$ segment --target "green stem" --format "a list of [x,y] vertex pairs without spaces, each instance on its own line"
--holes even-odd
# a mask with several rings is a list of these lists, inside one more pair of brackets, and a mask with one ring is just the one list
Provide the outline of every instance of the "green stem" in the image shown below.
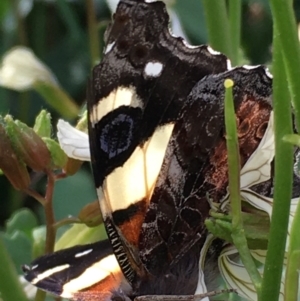
[[295,112],[297,128],[300,129],[300,67],[300,52],[298,36],[297,29],[297,24],[294,13],[293,8],[293,1],[281,0],[270,0],[270,4],[272,12],[273,18],[274,23],[278,30],[276,30],[277,33],[278,43],[282,52],[286,69],[286,73],[289,83],[290,95],[292,98],[293,105],[295,109]]
[[240,190],[240,159],[238,141],[236,126],[235,112],[232,92],[232,88],[234,84],[232,80],[225,80],[225,114],[226,136],[226,140],[228,157],[229,179],[229,192],[231,200],[232,220],[232,225],[233,229],[237,228],[241,225],[242,221],[241,211]]
[[239,65],[238,64],[239,50],[240,46],[241,30],[241,0],[229,0],[229,25],[231,41],[231,48],[232,54],[231,58],[233,66]]
[[88,25],[89,39],[90,48],[91,62],[91,67],[92,67],[97,63],[100,61],[100,44],[98,30],[98,26],[95,14],[94,4],[93,0],[86,0],[87,14]]
[[46,240],[45,253],[50,253],[54,251],[55,238],[56,232],[56,228],[54,227],[55,223],[53,207],[53,196],[55,180],[55,175],[50,172],[48,173],[48,177],[47,188],[45,198],[46,202],[44,207],[46,219]]
[[40,82],[36,82],[34,86],[35,90],[44,98],[46,102],[64,117],[64,118],[73,119],[77,117],[79,113],[79,108],[75,102],[62,88],[49,83]]
[[212,48],[225,54],[231,59],[233,57],[232,54],[231,43],[228,18],[227,14],[226,3],[224,0],[203,0],[203,5],[208,31],[209,43]]
[[232,93],[233,81],[231,80],[225,80],[225,114],[226,138],[228,159],[229,181],[229,191],[231,203],[232,217],[232,237],[234,244],[238,250],[241,259],[257,291],[259,292],[261,284],[261,277],[257,269],[248,247],[245,232],[243,226],[240,192],[240,162],[236,120]]
[[81,40],[84,36],[82,29],[79,25],[80,23],[78,19],[75,14],[70,7],[71,6],[68,1],[62,0],[57,0],[56,3],[57,8],[61,15],[62,22],[66,24],[65,25],[72,39],[73,39],[77,42]]
[[273,300],[278,300],[282,275],[282,270],[284,258],[287,232],[288,226],[292,185],[293,151],[293,146],[282,140],[284,136],[292,133],[291,109],[289,100],[290,98],[286,78],[285,67],[282,55],[282,46],[280,37],[283,33],[279,32],[279,28],[275,23],[274,28],[273,51],[273,71],[274,75],[273,86],[274,127],[275,135],[275,170],[274,193],[274,197],[270,230],[269,242],[264,271],[261,294],[260,293],[258,301]]
[[299,201],[296,211],[291,228],[288,255],[286,274],[285,283],[285,301],[292,301],[297,300],[298,294],[299,277],[300,259],[300,237],[299,233],[300,225],[300,203]]
[[28,301],[21,285],[19,281],[17,272],[13,263],[9,255],[1,238],[0,239],[0,277],[1,281],[0,282],[0,286],[1,300],[6,301],[11,301],[15,300],[20,301]]

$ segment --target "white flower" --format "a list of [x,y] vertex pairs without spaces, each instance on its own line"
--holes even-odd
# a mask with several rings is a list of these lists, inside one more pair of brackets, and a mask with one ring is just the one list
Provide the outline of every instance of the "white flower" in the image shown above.
[[83,161],[90,161],[90,151],[88,135],[85,133],[71,126],[69,123],[59,119],[57,126],[58,131],[57,135],[59,143],[61,147],[67,155],[68,157],[76,159]]
[[23,47],[15,47],[5,54],[2,60],[2,64],[0,70],[0,85],[4,87],[19,91],[21,91],[33,88],[34,84],[38,82],[45,82],[57,86],[57,82],[54,76],[46,65],[41,62],[34,54],[30,49]]

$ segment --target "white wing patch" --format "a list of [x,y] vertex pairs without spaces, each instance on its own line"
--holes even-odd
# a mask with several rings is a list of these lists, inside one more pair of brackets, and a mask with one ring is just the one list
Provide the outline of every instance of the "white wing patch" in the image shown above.
[[143,199],[144,197],[150,198],[156,183],[165,155],[166,151],[174,126],[174,124],[168,124],[158,128],[145,144],[141,147],[137,147],[130,157],[123,166],[116,168],[105,180],[103,184],[103,192],[106,203],[109,205],[112,212],[122,209],[125,209],[132,204]]
[[106,115],[116,109],[122,106],[139,107],[141,108],[143,106],[142,102],[137,95],[134,87],[127,87],[121,86],[111,92],[108,96],[101,99],[97,104],[93,106],[92,111],[90,115],[90,119],[93,126],[98,122]]
[[37,276],[37,277],[32,280],[31,283],[34,285],[40,281],[44,279],[49,277],[55,273],[59,272],[66,269],[70,267],[70,265],[69,264],[65,264],[63,265],[57,266],[51,269],[49,269],[42,273],[38,275]]

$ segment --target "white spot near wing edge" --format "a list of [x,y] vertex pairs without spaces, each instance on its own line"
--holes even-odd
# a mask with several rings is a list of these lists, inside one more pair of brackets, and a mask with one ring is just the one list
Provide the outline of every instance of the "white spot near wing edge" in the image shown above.
[[115,45],[115,41],[111,43],[106,46],[104,54],[106,54],[110,52],[114,46]]
[[209,46],[207,46],[207,48],[208,52],[209,52],[213,55],[220,55],[221,53],[217,51],[216,51],[212,48]]
[[163,68],[163,64],[159,62],[148,62],[145,67],[144,70],[145,75],[149,77],[157,77],[161,75]]
[[[122,167],[118,167],[109,175],[108,175],[103,184],[103,193],[106,204],[109,204],[110,208],[113,212],[117,210],[125,209],[129,206],[146,197],[151,197],[154,188],[163,162],[169,141],[174,127],[174,123],[171,123],[166,125],[159,127],[149,139],[142,147],[137,147],[128,160],[124,164]],[[100,202],[100,206],[105,210],[106,206]]]
[[76,258],[84,256],[92,252],[94,250],[92,249],[88,249],[90,250],[86,250],[82,252],[76,254],[74,257],[76,257]]

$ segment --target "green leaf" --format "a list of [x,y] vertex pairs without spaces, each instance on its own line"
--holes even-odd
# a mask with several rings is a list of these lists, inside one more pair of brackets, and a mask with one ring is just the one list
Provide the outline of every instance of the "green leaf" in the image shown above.
[[1,278],[0,284],[1,300],[6,301],[28,301],[23,290],[21,285],[16,271],[12,261],[9,255],[9,251],[6,249],[1,237],[0,238],[0,280]]
[[32,258],[35,258],[44,254],[45,250],[46,234],[46,226],[44,225],[37,227],[32,230],[33,243],[32,248]]
[[22,232],[18,230],[17,230],[13,232],[15,233],[9,234],[5,233],[1,235],[3,241],[12,261],[13,261],[17,270],[19,274],[22,274],[21,267],[24,264],[31,262],[32,258],[32,241]]
[[8,221],[6,223],[6,233],[8,234],[12,234],[16,231],[19,231],[23,233],[29,238],[31,238],[31,233],[33,228],[37,226],[38,224],[37,220],[35,216],[29,209],[25,208],[15,211]]
[[91,228],[86,226],[85,224],[74,224],[70,229],[65,232],[57,242],[55,246],[55,250],[65,249],[66,248],[71,247],[75,245],[81,244],[85,244],[95,242],[107,238],[105,229],[103,224],[100,225],[96,227]]

